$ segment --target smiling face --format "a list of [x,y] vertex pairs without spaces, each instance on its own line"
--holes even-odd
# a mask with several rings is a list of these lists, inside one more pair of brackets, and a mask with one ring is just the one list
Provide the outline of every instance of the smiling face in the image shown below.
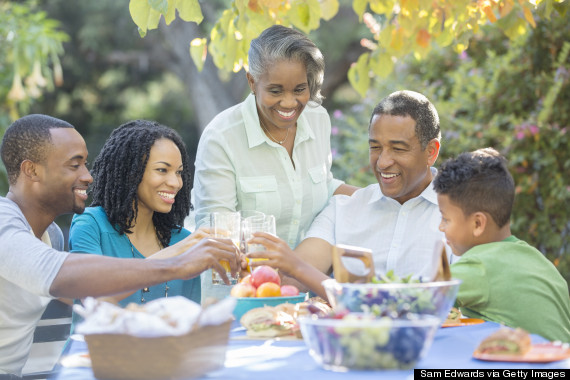
[[85,142],[79,133],[73,128],[51,128],[50,132],[52,141],[48,148],[45,163],[37,166],[43,173],[44,182],[42,181],[44,187],[41,192],[42,201],[47,209],[53,210],[55,216],[72,212],[79,214],[83,213],[87,196],[86,192],[89,184],[93,181],[86,164],[88,154]]
[[256,80],[248,73],[247,76],[251,90],[255,93],[258,113],[261,120],[265,127],[272,132],[289,128],[294,127],[300,115],[310,98],[310,92],[307,77],[307,72],[303,63],[293,60],[284,60],[274,63],[269,71]]
[[449,196],[442,194],[437,194],[439,207],[442,217],[439,227],[440,231],[444,232],[448,244],[455,255],[460,256],[468,250],[477,244],[471,228],[474,224],[472,216],[466,216],[460,207],[453,203],[449,197]]
[[439,142],[435,138],[429,142],[425,149],[421,148],[420,142],[415,132],[416,122],[409,116],[376,115],[372,119],[369,131],[369,152],[370,164],[379,184],[383,194],[394,199],[402,204],[408,200],[418,196],[430,184],[432,177],[430,167],[436,160],[439,150]]
[[154,212],[166,213],[170,212],[175,201],[175,196],[182,187],[183,183],[182,177],[183,167],[181,154],[179,149],[175,143],[168,139],[163,138],[156,141],[151,148],[148,161],[140,184],[137,191],[139,213],[147,211]]

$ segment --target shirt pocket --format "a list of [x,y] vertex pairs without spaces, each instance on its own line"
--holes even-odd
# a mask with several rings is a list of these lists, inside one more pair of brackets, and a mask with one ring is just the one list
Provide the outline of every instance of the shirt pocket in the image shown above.
[[259,176],[257,177],[243,177],[239,179],[241,191],[240,190],[241,199],[237,209],[246,210],[257,210],[269,215],[273,215],[277,218],[279,218],[281,214],[281,201],[276,178],[273,176]]
[[328,196],[327,173],[326,168],[324,164],[323,165],[311,168],[308,170],[310,179],[311,179],[310,183],[312,196],[313,206],[312,212],[315,215],[321,211],[326,204],[328,200]]

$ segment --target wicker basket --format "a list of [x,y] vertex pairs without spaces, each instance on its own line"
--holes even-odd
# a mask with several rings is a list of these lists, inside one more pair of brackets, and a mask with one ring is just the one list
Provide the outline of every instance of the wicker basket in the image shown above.
[[182,336],[176,336],[144,338],[121,334],[94,334],[85,336],[91,358],[93,371],[96,378],[103,379],[134,379],[138,380],[153,379],[186,379],[200,376],[210,371],[223,367],[231,323],[230,320],[222,325],[202,327]]

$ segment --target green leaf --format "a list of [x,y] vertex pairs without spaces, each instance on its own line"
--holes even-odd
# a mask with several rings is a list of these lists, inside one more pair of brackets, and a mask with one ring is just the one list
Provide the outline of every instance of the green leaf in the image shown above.
[[378,40],[379,45],[385,48],[389,46],[391,41],[392,35],[392,31],[395,27],[391,24],[389,24],[384,27],[380,33]]
[[147,0],[130,0],[129,9],[131,17],[139,29],[139,34],[144,37],[148,28],[148,23],[149,13],[151,8]]
[[351,66],[348,72],[348,77],[349,81],[354,89],[362,96],[360,97],[365,97],[370,84],[369,67],[368,63],[369,53],[363,53],[359,58],[357,62]]
[[149,13],[148,20],[148,25],[147,23],[148,30],[152,30],[157,28],[160,20],[161,15],[162,14],[157,11],[153,9],[151,9]]
[[556,11],[563,17],[565,17],[567,12],[570,7],[570,4],[568,3],[554,3],[553,6]]
[[435,39],[438,44],[443,47],[449,46],[453,41],[454,37],[452,33],[449,28],[446,27]]
[[389,15],[391,14],[394,7],[394,1],[392,0],[370,0],[370,9],[377,14],[385,14]]
[[203,67],[207,53],[207,41],[205,38],[199,39],[201,38],[196,38],[190,42],[190,55],[199,72],[203,69]]
[[168,7],[167,11],[165,15],[165,21],[167,25],[171,25],[170,24],[176,17],[176,5],[174,1],[169,1],[168,3]]
[[148,2],[152,9],[153,9],[160,13],[165,15],[166,14],[169,7],[168,0],[148,0]]
[[353,0],[353,8],[354,12],[358,15],[360,23],[362,21],[362,17],[366,9],[369,0]]
[[198,0],[176,0],[176,7],[178,10],[180,18],[185,21],[190,22],[195,22],[198,24],[203,20],[203,16],[200,5]]
[[339,8],[339,1],[337,0],[322,0],[320,1],[321,13],[321,17],[325,20],[329,20],[333,18],[338,12]]
[[311,0],[301,1],[297,0],[292,5],[289,15],[289,19],[292,24],[307,34],[312,30],[318,29],[320,22],[321,12],[321,8],[318,0]]
[[382,78],[387,78],[392,72],[394,67],[394,63],[391,56],[385,52],[384,53],[378,54],[374,57],[371,58],[370,66],[373,72],[378,76]]

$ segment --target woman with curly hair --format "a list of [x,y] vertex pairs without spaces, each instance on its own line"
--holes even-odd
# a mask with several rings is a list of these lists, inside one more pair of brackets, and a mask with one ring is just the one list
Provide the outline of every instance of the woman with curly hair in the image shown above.
[[[172,129],[154,122],[143,120],[135,120],[122,125],[113,131],[94,163],[92,174],[94,181],[91,207],[86,208],[84,214],[74,216],[70,230],[69,248],[71,252],[96,254],[133,259],[159,258],[180,253],[173,249],[165,249],[188,237],[191,233],[182,227],[184,219],[191,209],[190,196],[190,165],[185,145],[178,133]],[[133,302],[140,304],[157,298],[180,295],[201,303],[201,280],[197,277],[192,279],[171,281],[142,289],[134,293],[119,295],[110,299],[123,305]],[[198,241],[209,234],[205,228],[195,232],[190,239]],[[231,265],[237,269],[237,261]]]

